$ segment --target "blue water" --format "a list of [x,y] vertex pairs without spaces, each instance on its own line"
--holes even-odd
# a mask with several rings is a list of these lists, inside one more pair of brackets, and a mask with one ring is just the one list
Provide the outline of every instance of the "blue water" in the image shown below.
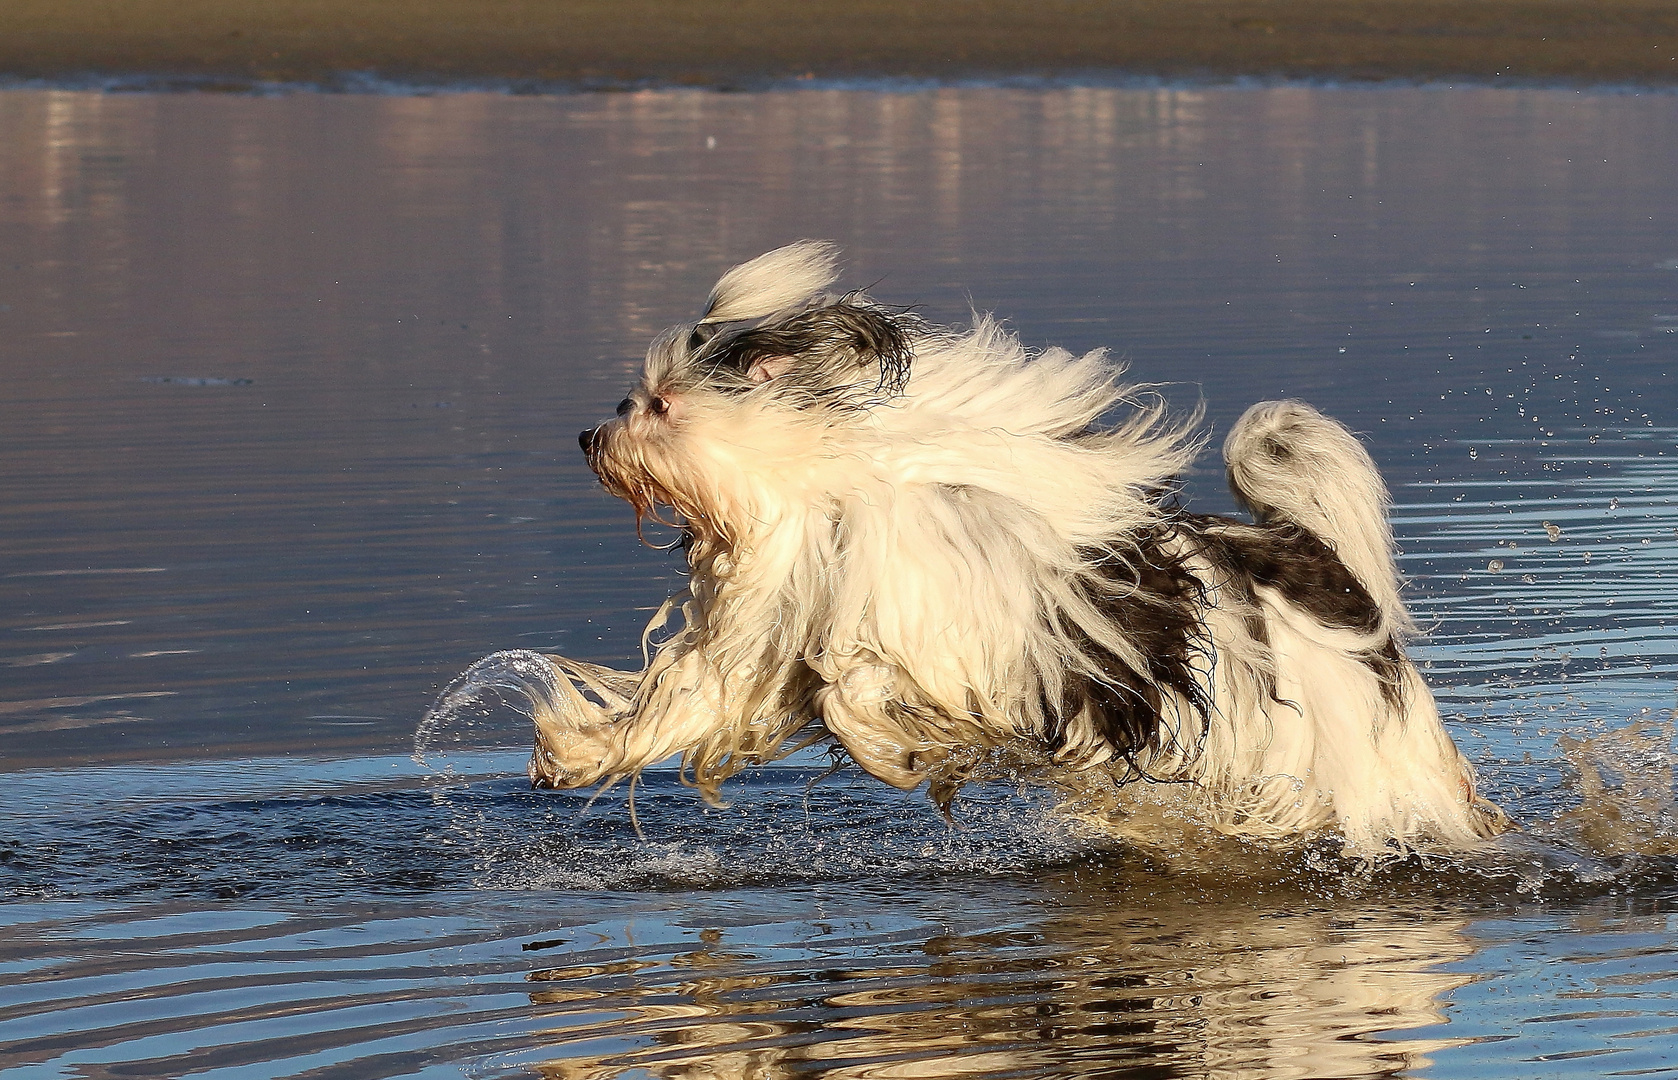
[[[0,92],[0,921],[0,1071],[21,1077],[546,1075],[555,1077],[1456,1076],[1660,1075],[1678,1070],[1678,823],[1672,789],[1678,481],[1678,97],[1529,89],[1068,87],[714,93],[675,91],[557,97]],[[594,487],[574,438],[619,399],[651,335],[692,314],[723,267],[800,235],[838,239],[853,282],[947,322],[995,309],[1033,343],[1112,347],[1184,412],[1203,399],[1219,431],[1255,399],[1301,395],[1362,431],[1391,484],[1411,603],[1431,635],[1416,648],[1456,739],[1526,832],[1474,858],[1350,866],[1325,850],[1140,853],[1076,832],[1031,792],[993,784],[962,798],[953,828],[924,804],[810,756],[735,781],[729,807],[708,809],[665,772],[636,789],[637,837],[621,793],[532,793],[522,776],[530,735],[516,715],[450,729],[415,755],[414,730],[439,688],[481,654],[528,647],[619,665],[632,662],[641,624],[679,579],[675,560],[636,544],[632,514]],[[1196,508],[1231,509],[1210,458],[1185,489]]]

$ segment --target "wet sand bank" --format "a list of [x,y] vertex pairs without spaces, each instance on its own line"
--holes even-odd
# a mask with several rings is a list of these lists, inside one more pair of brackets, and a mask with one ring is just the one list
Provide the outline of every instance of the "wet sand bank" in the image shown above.
[[828,0],[822,3],[748,0],[277,0],[261,4],[205,0],[13,0],[0,7],[0,76],[13,80],[102,78],[238,88],[268,81],[335,85],[367,76],[425,85],[479,81],[514,86],[630,86],[649,83],[730,87],[793,79],[1084,77],[1265,77],[1678,84],[1678,4],[1667,0],[1087,0]]

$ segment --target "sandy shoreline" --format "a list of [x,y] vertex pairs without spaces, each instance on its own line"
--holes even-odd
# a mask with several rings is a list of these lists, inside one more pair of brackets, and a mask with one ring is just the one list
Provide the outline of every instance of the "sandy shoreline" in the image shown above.
[[269,0],[261,4],[208,0],[15,0],[0,6],[0,77],[14,80],[145,79],[238,87],[266,81],[335,85],[351,74],[422,84],[482,81],[539,86],[621,86],[651,83],[730,87],[793,79],[934,79],[1103,76],[1463,79],[1486,81],[1678,85],[1678,4],[1670,0],[827,0],[818,4],[785,0]]

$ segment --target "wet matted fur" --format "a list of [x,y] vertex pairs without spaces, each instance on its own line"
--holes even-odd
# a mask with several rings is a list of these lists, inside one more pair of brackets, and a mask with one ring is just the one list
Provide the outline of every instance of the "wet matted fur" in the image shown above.
[[1431,695],[1403,650],[1413,625],[1400,598],[1384,486],[1366,450],[1347,430],[1299,401],[1263,402],[1244,414],[1224,444],[1230,482],[1252,523],[1188,513],[1174,502],[1174,481],[1203,447],[1196,416],[1173,420],[1158,397],[1126,384],[1105,353],[1031,352],[988,316],[964,331],[941,328],[857,292],[834,294],[835,250],[803,241],[732,269],[719,281],[701,318],[661,335],[616,417],[580,436],[590,467],[640,514],[673,514],[682,531],[690,583],[653,622],[675,624],[638,672],[618,672],[559,657],[532,693],[538,734],[530,775],[539,786],[576,787],[627,777],[674,754],[707,799],[730,774],[822,741],[883,782],[908,790],[924,784],[942,805],[985,764],[1005,759],[1075,793],[1122,829],[1129,793],[1167,785],[1204,827],[1279,840],[1336,831],[1350,852],[1474,843],[1507,827],[1507,818],[1476,794],[1473,772],[1443,729]]

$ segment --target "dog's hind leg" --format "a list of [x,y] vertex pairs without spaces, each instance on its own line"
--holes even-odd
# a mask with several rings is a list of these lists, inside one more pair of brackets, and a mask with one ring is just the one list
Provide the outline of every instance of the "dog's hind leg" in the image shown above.
[[1301,401],[1285,400],[1254,404],[1236,423],[1223,445],[1231,492],[1263,524],[1293,523],[1326,543],[1360,582],[1380,611],[1382,630],[1402,636],[1414,629],[1400,597],[1394,545],[1387,514],[1391,499],[1368,451],[1348,429]]
[[842,669],[816,696],[816,709],[825,727],[864,770],[886,783],[907,792],[930,778],[936,783],[952,747],[978,738],[977,732],[956,734],[948,721],[934,717],[930,710],[917,709],[905,702],[906,682],[897,668],[886,664],[864,663]]
[[816,710],[830,733],[838,739],[852,759],[873,776],[901,790],[912,790],[925,778],[925,766],[916,762],[919,755],[932,748],[906,725],[896,704],[899,692],[897,669],[885,664],[864,664],[847,668],[817,693]]
[[[1462,847],[1511,827],[1503,813],[1476,793],[1473,769],[1451,741],[1427,687],[1402,647],[1415,628],[1399,596],[1400,579],[1388,517],[1389,495],[1368,453],[1349,430],[1299,401],[1256,404],[1238,421],[1224,444],[1231,491],[1285,548],[1280,552],[1255,544],[1244,561],[1264,612],[1276,679],[1275,699],[1291,707],[1262,710],[1272,727],[1269,739],[1251,744],[1262,754],[1264,774],[1291,774],[1307,787],[1329,794],[1349,850],[1374,851],[1392,840],[1404,845],[1424,837]],[[1263,815],[1282,820],[1289,812],[1286,798]]]

